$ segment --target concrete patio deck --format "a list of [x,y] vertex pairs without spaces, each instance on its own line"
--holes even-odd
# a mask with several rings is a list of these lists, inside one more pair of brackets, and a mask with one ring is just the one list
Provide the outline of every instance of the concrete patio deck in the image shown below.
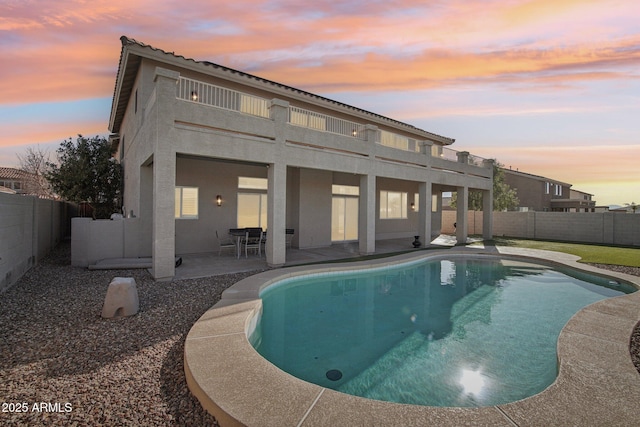
[[[215,253],[181,255],[182,263],[175,271],[175,279],[183,279],[205,277],[240,272],[269,269],[264,254],[260,258],[255,254],[250,254],[246,259],[243,255],[239,258],[229,252],[220,254]],[[347,260],[360,257],[358,250],[358,242],[353,243],[335,244],[328,247],[305,249],[287,248],[285,267],[305,264],[309,264],[340,260]],[[389,254],[425,250],[424,246],[417,249],[412,247],[412,239],[405,238],[376,241],[376,250],[374,255]],[[456,245],[455,236],[441,235],[427,247],[432,249],[452,247]],[[469,243],[482,240],[475,238],[469,238]]]

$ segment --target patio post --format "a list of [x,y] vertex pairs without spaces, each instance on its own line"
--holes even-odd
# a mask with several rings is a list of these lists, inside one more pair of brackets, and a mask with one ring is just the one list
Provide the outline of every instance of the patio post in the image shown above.
[[493,237],[493,190],[485,190],[482,192],[483,196],[483,240],[491,240]]
[[269,164],[268,173],[267,218],[268,230],[266,245],[266,256],[267,264],[272,267],[283,266],[286,260],[286,241],[285,237],[286,227],[286,164],[280,162]]
[[176,83],[179,77],[178,72],[157,67],[155,71],[156,92],[157,100],[156,112],[152,119],[156,121],[156,135],[153,147],[153,174],[152,187],[153,195],[152,208],[153,216],[147,219],[152,221],[152,275],[157,280],[170,280],[175,274],[175,192],[176,154],[173,147],[173,137],[174,105],[176,101]]
[[[492,188],[488,190],[483,191],[483,240],[489,240],[493,239],[493,196],[494,198],[493,189],[493,185]],[[484,166],[492,171],[492,182],[493,180],[493,172],[494,168],[495,160],[491,159],[485,159],[483,163]]]
[[419,197],[418,216],[419,220],[418,229],[418,235],[426,248],[431,243],[432,226],[432,186],[431,182],[419,182]]
[[359,251],[362,255],[375,253],[375,245],[376,191],[376,176],[371,174],[360,175],[359,219],[358,224]]
[[467,186],[457,187],[457,204],[456,227],[456,236],[457,244],[466,244],[468,233],[468,198],[469,190]]

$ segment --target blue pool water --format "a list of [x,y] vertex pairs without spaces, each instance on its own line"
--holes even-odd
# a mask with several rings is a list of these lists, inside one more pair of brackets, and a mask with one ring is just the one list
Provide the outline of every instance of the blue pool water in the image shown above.
[[263,311],[250,340],[259,353],[283,370],[301,379],[342,392],[367,398],[418,405],[468,407],[494,405],[515,401],[542,391],[555,380],[557,373],[556,343],[561,329],[576,312],[587,305],[602,299],[636,291],[632,286],[571,270],[558,270],[542,265],[504,259],[486,258],[463,259],[453,257],[364,272],[336,273],[285,280],[269,287],[262,293]]

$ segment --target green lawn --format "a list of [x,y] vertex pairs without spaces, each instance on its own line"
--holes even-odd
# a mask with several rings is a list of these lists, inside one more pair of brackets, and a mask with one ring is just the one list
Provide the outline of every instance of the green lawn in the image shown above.
[[510,246],[554,251],[568,253],[581,257],[580,262],[618,265],[636,267],[640,267],[640,248],[615,247],[610,246],[544,241],[539,241],[510,238],[495,238],[494,242],[496,246]]

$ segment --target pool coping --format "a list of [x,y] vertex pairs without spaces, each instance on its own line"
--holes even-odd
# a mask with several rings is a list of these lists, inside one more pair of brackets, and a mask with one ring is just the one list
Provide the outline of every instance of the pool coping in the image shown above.
[[275,282],[292,276],[390,266],[415,260],[462,254],[472,256],[503,255],[513,258],[562,265],[631,283],[640,290],[640,278],[578,263],[579,257],[567,254],[542,250],[502,247],[479,249],[462,247],[458,249],[424,251],[367,261],[292,267],[267,271],[244,279],[223,292],[221,300],[204,314],[192,327],[185,341],[184,366],[188,387],[207,411],[214,415],[221,426],[252,425],[258,426],[413,425],[435,424],[444,426],[463,425],[634,425],[640,417],[640,375],[633,364],[629,352],[629,340],[634,327],[640,320],[640,292],[599,301],[584,308],[574,315],[563,328],[558,339],[559,374],[554,383],[536,395],[508,404],[476,408],[434,407],[392,403],[352,396],[303,381],[277,368],[257,353],[248,340],[247,333],[254,328],[255,313],[261,310],[260,291]]

